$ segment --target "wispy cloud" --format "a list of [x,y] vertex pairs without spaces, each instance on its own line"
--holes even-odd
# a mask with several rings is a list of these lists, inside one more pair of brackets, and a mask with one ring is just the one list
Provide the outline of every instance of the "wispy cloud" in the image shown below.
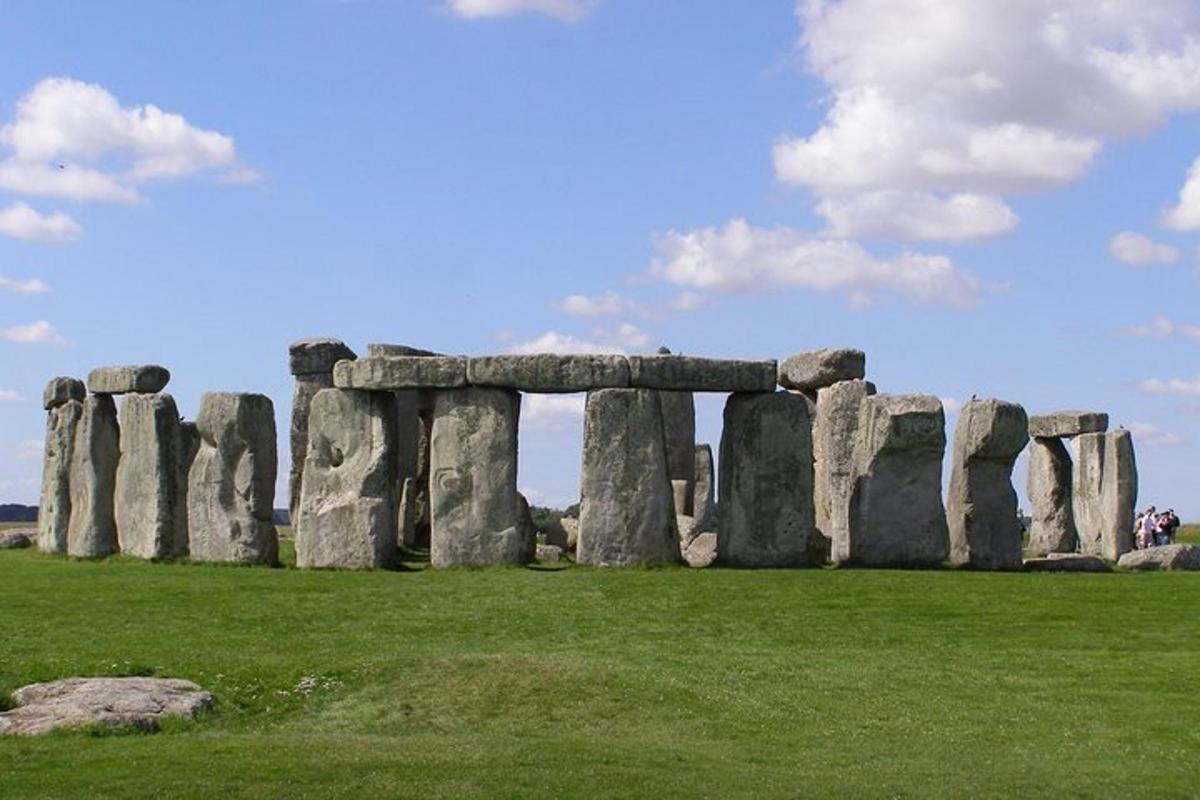
[[64,243],[76,240],[82,233],[82,227],[70,217],[63,213],[43,214],[24,203],[18,202],[0,210],[0,234],[22,240],[51,243]]
[[1182,436],[1165,430],[1154,424],[1142,422],[1134,422],[1129,426],[1137,444],[1142,444],[1152,446],[1173,446],[1181,444],[1185,441]]
[[578,426],[583,421],[585,402],[585,394],[556,395],[536,394],[525,394],[522,399],[521,422],[522,430],[558,432]]
[[0,330],[0,339],[18,344],[46,344],[58,346],[64,346],[69,342],[57,331],[51,323],[45,320],[39,320],[29,324],[10,327]]
[[1110,240],[1109,249],[1110,255],[1119,262],[1134,266],[1145,266],[1171,264],[1177,261],[1180,255],[1178,248],[1154,241],[1141,234],[1133,232],[1122,232],[1117,234]]
[[14,390],[0,389],[0,402],[8,402],[21,400],[18,392]]
[[569,23],[577,22],[590,13],[596,4],[595,0],[446,0],[446,8],[456,16],[469,20],[474,20],[514,16],[520,14],[539,14]]
[[1195,396],[1200,395],[1200,377],[1193,379],[1174,378],[1166,379],[1153,378],[1144,380],[1141,384],[1142,390],[1148,394],[1165,395]]
[[0,291],[6,291],[18,294],[41,294],[51,291],[50,286],[38,278],[22,280],[12,279],[0,275]]
[[552,331],[548,331],[532,339],[515,343],[508,347],[508,352],[514,354],[535,354],[546,353],[569,354],[624,353],[646,347],[650,339],[650,335],[632,323],[624,322],[614,329],[599,328],[592,331],[587,338]]
[[1200,325],[1175,323],[1165,316],[1158,315],[1145,322],[1122,329],[1122,333],[1128,336],[1140,338],[1153,338],[1162,339],[1174,337],[1181,337],[1193,339],[1200,339]]

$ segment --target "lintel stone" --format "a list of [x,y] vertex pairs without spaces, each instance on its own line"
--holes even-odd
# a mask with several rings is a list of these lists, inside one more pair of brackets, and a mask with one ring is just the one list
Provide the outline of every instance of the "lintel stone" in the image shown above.
[[112,394],[143,393],[150,394],[161,392],[169,382],[170,374],[166,368],[158,365],[133,365],[123,366],[102,367],[92,370],[87,379],[87,387],[94,394]]
[[630,381],[629,359],[622,355],[595,354],[583,355],[549,354],[476,356],[469,360],[467,378],[470,385],[510,388],[528,392],[569,393],[601,388],[628,388]]
[[781,387],[792,390],[813,391],[830,386],[838,382],[863,379],[865,375],[865,353],[861,350],[846,348],[825,348],[817,350],[803,352],[790,356],[780,363],[778,381]]
[[1042,415],[1029,416],[1029,436],[1039,438],[1072,437],[1089,433],[1103,433],[1108,429],[1109,419],[1107,413],[1082,411],[1061,411]]
[[423,388],[434,389],[460,388],[467,385],[467,358],[446,356],[428,357],[414,356],[378,357],[339,361],[334,368],[334,388],[388,391]]
[[647,388],[684,391],[711,392],[774,392],[777,378],[777,362],[773,360],[745,360],[708,358],[674,355],[654,355],[650,356],[630,356],[630,385],[635,388]]

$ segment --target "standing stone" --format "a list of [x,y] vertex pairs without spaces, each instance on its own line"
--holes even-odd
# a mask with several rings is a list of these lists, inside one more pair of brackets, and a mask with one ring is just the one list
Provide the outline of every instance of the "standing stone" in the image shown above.
[[695,447],[694,463],[695,477],[693,489],[693,515],[700,530],[711,531],[717,523],[715,496],[716,483],[714,479],[715,473],[711,445],[701,444]]
[[204,394],[195,424],[200,442],[189,472],[187,501],[190,555],[193,560],[274,564],[278,562],[278,537],[273,521],[273,510],[277,464],[275,418],[271,399],[261,394],[212,392]]
[[38,545],[40,550],[47,553],[66,553],[68,548],[68,533],[71,510],[70,476],[72,457],[76,444],[79,423],[83,415],[84,403],[77,399],[65,399],[49,409],[47,419],[40,505],[38,517]]
[[1102,556],[1103,521],[1100,513],[1105,451],[1105,434],[1101,432],[1079,434],[1074,441],[1075,448],[1072,487],[1073,514],[1081,550],[1083,554]]
[[396,559],[397,533],[397,499],[395,417],[394,397],[391,393],[336,389],[319,391],[311,405],[308,424],[309,436],[298,517],[295,523],[297,567],[381,568],[393,566]]
[[854,457],[862,400],[876,393],[875,384],[861,380],[846,380],[818,389],[815,418],[813,423],[814,499],[816,527],[821,534],[830,541],[830,557],[837,561],[850,560],[849,506],[854,482]]
[[[695,420],[694,395],[690,392],[661,391],[660,402],[662,408],[668,473],[671,480],[685,481],[690,491],[695,481]],[[679,513],[691,513],[691,508],[679,509]]]
[[732,394],[726,403],[720,450],[718,560],[723,564],[745,567],[788,567],[810,564],[810,546],[814,531],[812,434],[806,399],[788,392]]
[[1017,514],[1017,497],[1012,485],[1011,475],[1016,458],[1028,441],[1028,418],[1024,409],[1016,404],[993,399],[969,401],[962,410],[956,426],[951,478],[947,507],[952,562],[986,570],[1018,570],[1022,568],[1022,529]]
[[1133,528],[1138,490],[1138,477],[1131,432],[1122,427],[1105,435],[1105,453],[1101,486],[1101,556],[1114,561],[1133,549]]
[[114,511],[121,553],[147,559],[167,559],[183,556],[187,551],[185,487],[181,486],[179,465],[183,454],[180,419],[174,399],[168,394],[129,394],[123,400],[120,413],[120,458],[116,475]]
[[1072,503],[1072,462],[1069,452],[1061,439],[1034,437],[1031,444],[1028,472],[1027,493],[1031,506],[1031,523],[1028,548],[1034,556],[1043,556],[1053,553],[1075,553],[1078,541]]
[[67,553],[79,557],[104,557],[116,551],[117,543],[113,504],[120,438],[116,405],[109,394],[87,396],[83,403],[82,415],[77,430],[70,470],[70,514]]
[[946,443],[944,411],[937,397],[918,395],[876,395],[862,399],[854,464],[854,481],[849,507],[849,545],[847,554],[833,553],[834,559],[872,566],[900,566],[937,565],[949,556],[949,533],[941,495],[942,462]]
[[437,393],[431,437],[431,564],[436,567],[529,563],[535,556],[536,538],[517,488],[517,451],[520,396],[513,390],[489,388],[469,388]]
[[397,543],[408,548],[413,548],[415,544],[415,519],[416,483],[414,478],[407,478],[402,481],[397,517]]
[[681,556],[668,471],[660,393],[647,389],[604,389],[587,393],[577,554],[577,563],[598,566],[615,566],[651,562],[680,562]]
[[308,424],[310,404],[318,391],[333,386],[332,372],[337,360],[356,358],[354,351],[339,340],[330,338],[311,338],[294,341],[289,348],[289,367],[294,380],[290,434],[291,465],[289,475],[289,511],[292,522],[296,518],[300,499],[301,483],[308,444]]

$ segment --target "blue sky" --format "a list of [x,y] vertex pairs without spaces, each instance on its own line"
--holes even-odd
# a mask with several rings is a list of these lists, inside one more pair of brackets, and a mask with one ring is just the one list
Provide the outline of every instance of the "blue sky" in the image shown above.
[[[361,352],[369,341],[399,342],[449,352],[671,348],[696,355],[778,357],[819,346],[861,346],[880,391],[936,393],[951,410],[974,394],[1017,401],[1033,413],[1072,407],[1101,409],[1134,431],[1146,503],[1200,515],[1192,494],[1200,429],[1199,178],[1188,180],[1200,150],[1200,9],[1187,0],[1093,3],[1088,0],[861,0],[745,3],[608,0],[296,0],[284,3],[7,3],[0,15],[0,502],[37,502],[45,381],[111,363],[159,362],[173,370],[170,389],[189,418],[206,390],[262,391],[275,399],[278,429],[285,433],[290,409],[287,342],[304,336],[339,336]],[[524,410],[520,483],[536,502],[566,503],[577,494],[580,398],[535,399]],[[722,398],[698,400],[698,435],[717,444]]]

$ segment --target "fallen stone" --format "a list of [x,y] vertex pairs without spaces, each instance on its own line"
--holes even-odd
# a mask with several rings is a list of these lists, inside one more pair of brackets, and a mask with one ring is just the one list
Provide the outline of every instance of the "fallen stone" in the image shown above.
[[1106,413],[1080,411],[1061,411],[1048,414],[1030,416],[1028,432],[1031,438],[1051,438],[1072,437],[1089,433],[1101,433],[1107,430],[1109,419]]
[[704,358],[674,355],[653,355],[649,356],[630,356],[630,386],[637,388],[699,392],[773,392],[775,388],[777,364],[774,360],[761,360],[757,361]]
[[293,342],[289,347],[289,366],[291,374],[295,376],[311,374],[330,374],[337,361],[356,358],[355,352],[341,340],[333,338],[308,338]]
[[790,567],[810,564],[810,541],[814,533],[812,436],[807,403],[802,397],[785,392],[730,395],[724,409],[724,426],[720,444],[718,558],[722,564],[744,567]]
[[536,538],[524,501],[517,491],[517,447],[520,395],[512,390],[488,388],[471,388],[437,393],[431,440],[431,564],[436,567],[529,563],[535,556]]
[[1110,572],[1111,568],[1107,562],[1100,557],[1073,553],[1051,553],[1042,557],[1031,558],[1024,561],[1024,567],[1025,571],[1046,572],[1087,572],[1091,573]]
[[656,392],[644,389],[603,389],[587,393],[577,554],[577,563],[595,566],[619,566],[637,563],[681,561],[670,481],[668,477],[660,396]]
[[86,388],[84,383],[78,379],[69,377],[57,377],[49,381],[43,392],[43,408],[48,411],[61,406],[71,401],[82,402],[86,395]]
[[397,484],[394,476],[396,453],[394,397],[389,393],[325,388],[316,395],[310,408],[309,433],[298,518],[295,522],[296,564],[302,568],[334,568],[367,569],[393,567],[397,552]]
[[1018,515],[1017,497],[1010,477],[1017,457],[1028,441],[1028,420],[1025,410],[1018,404],[992,399],[970,400],[962,409],[956,427],[948,498],[946,504],[951,547],[950,558],[954,563],[984,570],[1018,570],[1022,568],[1022,529]]
[[97,368],[90,373],[87,380],[87,389],[95,394],[159,393],[165,388],[170,378],[170,373],[166,368],[156,365],[134,365]]
[[539,562],[558,562],[562,559],[563,553],[563,549],[559,546],[548,544],[538,544],[536,547],[536,560]]
[[443,389],[459,388],[467,385],[467,359],[463,357],[436,357],[407,356],[403,357],[377,357],[339,362],[334,369],[334,386],[338,388],[389,391],[420,388]]
[[694,568],[704,568],[713,564],[718,555],[718,534],[711,532],[705,532],[694,536],[683,551],[683,557],[688,566]]
[[815,391],[842,381],[861,380],[865,374],[865,353],[861,350],[845,348],[827,348],[791,355],[779,364],[778,375],[778,385],[790,390]]
[[854,459],[862,400],[877,393],[874,384],[860,380],[848,380],[818,389],[813,424],[814,484],[814,511],[817,530],[828,541],[829,551],[827,557],[839,562],[849,560],[849,511],[854,482]]
[[1072,490],[1072,461],[1065,445],[1060,438],[1035,438],[1031,441],[1027,481],[1027,493],[1031,507],[1031,520],[1028,549],[1031,553],[1040,556],[1052,553],[1075,553],[1078,541],[1073,511]]
[[131,725],[150,731],[156,729],[159,721],[168,717],[191,718],[214,704],[214,697],[190,681],[139,677],[117,678],[71,678],[21,687],[12,694],[16,708],[0,714],[0,734],[19,735],[38,735],[60,728],[72,728],[96,724],[111,725]]
[[553,393],[569,393],[609,387],[628,388],[630,377],[628,359],[622,355],[582,355],[533,354],[529,355],[504,355],[469,358],[467,369],[467,381],[472,385],[515,389],[528,392]]
[[278,560],[278,537],[274,522],[274,498],[277,469],[276,434],[273,404],[269,398],[260,394],[214,392],[203,395],[195,424],[200,441],[189,471],[187,498],[190,558],[197,561],[256,563],[274,565]]
[[944,414],[941,403],[936,397],[919,395],[876,395],[862,399],[854,464],[854,480],[849,510],[849,551],[843,555],[834,542],[833,559],[871,566],[933,566],[945,560],[949,554],[949,533],[941,495],[942,461],[946,444]]
[[187,553],[186,484],[180,484],[180,461],[184,457],[178,409],[170,394],[131,394],[123,400],[120,412],[120,457],[115,480],[114,511],[120,552],[145,559],[169,559],[183,556]]
[[113,506],[116,474],[119,457],[119,426],[116,406],[110,394],[90,395],[85,400],[76,433],[70,468],[70,510],[67,551],[72,556],[91,558],[106,557],[117,549],[117,537]]
[[67,553],[71,505],[70,475],[72,458],[77,437],[79,423],[83,415],[83,401],[71,399],[50,409],[47,415],[40,503],[38,517],[38,548],[47,553]]
[[1171,544],[1130,551],[1122,555],[1117,562],[1118,567],[1133,571],[1193,571],[1200,570],[1200,545],[1188,544]]
[[715,499],[716,484],[712,450],[710,444],[699,444],[694,449],[694,464],[695,478],[693,486],[693,515],[697,520],[697,524],[705,529],[711,529],[717,525],[717,515]]
[[8,529],[6,530],[0,530],[0,550],[17,549],[23,549],[31,546],[37,537],[37,529]]

